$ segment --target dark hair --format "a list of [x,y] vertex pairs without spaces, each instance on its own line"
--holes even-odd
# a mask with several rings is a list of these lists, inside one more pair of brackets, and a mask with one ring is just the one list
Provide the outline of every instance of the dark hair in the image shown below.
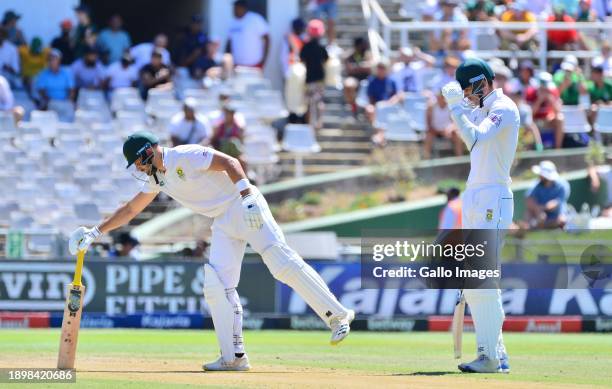
[[365,42],[365,38],[363,37],[356,37],[354,40],[354,46],[358,46],[364,44]]
[[448,201],[450,201],[460,196],[460,189],[456,187],[452,187],[450,188],[449,188],[446,194],[447,196]]
[[235,7],[242,7],[246,9],[248,9],[248,6],[247,1],[243,0],[236,0],[233,5]]

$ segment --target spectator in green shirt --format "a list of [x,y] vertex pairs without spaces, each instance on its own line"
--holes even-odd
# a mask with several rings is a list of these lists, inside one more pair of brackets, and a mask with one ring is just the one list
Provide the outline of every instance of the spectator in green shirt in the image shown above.
[[600,105],[612,105],[612,80],[604,78],[603,62],[595,60],[592,65],[591,78],[587,83],[587,89],[590,96],[591,106],[588,114],[590,122],[594,123],[598,109]]
[[566,56],[561,64],[561,69],[554,73],[553,82],[557,85],[563,105],[578,105],[580,96],[587,93],[584,76],[581,72],[578,66],[578,61],[576,57],[571,55]]

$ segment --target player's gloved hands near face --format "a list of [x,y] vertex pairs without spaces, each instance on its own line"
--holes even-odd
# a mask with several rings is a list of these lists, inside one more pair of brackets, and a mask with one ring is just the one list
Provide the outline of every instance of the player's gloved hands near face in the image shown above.
[[448,83],[442,87],[441,92],[446,101],[448,105],[450,110],[459,108],[460,109],[462,105],[464,100],[464,96],[463,91],[459,83],[454,81]]
[[91,229],[84,227],[80,227],[73,232],[70,236],[69,241],[69,250],[72,255],[76,255],[77,252],[87,250],[91,244],[101,233],[97,226]]
[[258,230],[262,228],[263,222],[263,211],[257,203],[257,195],[249,194],[242,198],[242,205],[244,209],[244,219],[249,229],[254,230]]

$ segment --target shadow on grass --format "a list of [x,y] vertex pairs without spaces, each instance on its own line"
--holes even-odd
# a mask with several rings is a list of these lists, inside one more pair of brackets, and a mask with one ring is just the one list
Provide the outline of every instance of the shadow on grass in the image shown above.
[[394,376],[437,376],[454,375],[461,374],[461,372],[449,371],[429,371],[427,372],[421,372],[405,373],[401,373],[391,374]]

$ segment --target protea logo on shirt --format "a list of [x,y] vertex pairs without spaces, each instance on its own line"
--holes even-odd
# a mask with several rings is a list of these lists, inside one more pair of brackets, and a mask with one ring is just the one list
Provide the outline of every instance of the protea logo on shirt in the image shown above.
[[180,179],[185,180],[185,175],[183,169],[181,167],[177,167],[176,172],[176,173]]

